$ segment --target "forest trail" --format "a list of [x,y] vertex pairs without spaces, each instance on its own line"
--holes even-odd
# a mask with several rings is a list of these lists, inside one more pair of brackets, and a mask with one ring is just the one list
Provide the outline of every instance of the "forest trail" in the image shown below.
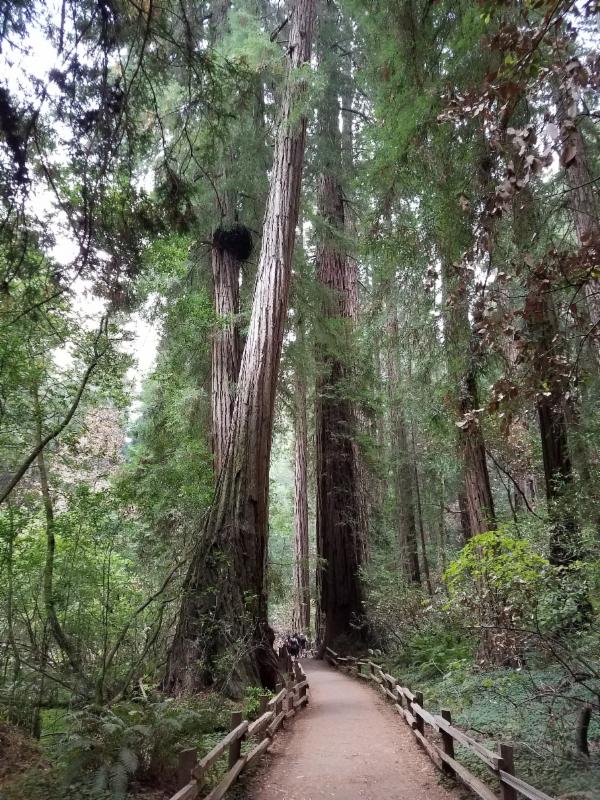
[[250,783],[246,797],[253,800],[416,800],[455,800],[459,795],[440,785],[440,774],[419,747],[405,725],[391,708],[368,686],[333,669],[322,661],[308,660],[302,663],[310,683],[310,702],[308,708],[294,720],[290,730],[276,740],[270,760],[258,772]]

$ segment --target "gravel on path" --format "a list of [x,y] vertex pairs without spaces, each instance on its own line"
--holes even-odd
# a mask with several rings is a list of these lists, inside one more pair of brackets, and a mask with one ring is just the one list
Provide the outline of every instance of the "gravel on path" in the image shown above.
[[244,795],[249,800],[457,800],[461,794],[441,785],[442,776],[419,746],[405,724],[393,709],[367,685],[343,674],[321,661],[303,660],[303,665],[310,683],[310,701],[308,707],[297,715],[287,731],[277,737],[265,762],[252,777],[245,788]]

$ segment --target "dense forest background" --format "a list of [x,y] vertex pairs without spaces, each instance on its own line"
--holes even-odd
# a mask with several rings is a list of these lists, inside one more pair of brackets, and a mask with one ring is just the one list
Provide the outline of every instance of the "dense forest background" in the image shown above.
[[255,711],[259,686],[275,687],[272,637],[303,629],[321,652],[327,644],[352,654],[375,649],[390,668],[426,689],[429,704],[451,704],[455,721],[484,737],[512,736],[520,774],[556,796],[600,798],[600,136],[600,9],[594,1],[271,0],[5,0],[0,5],[0,736],[0,797],[41,798],[167,797],[173,754],[185,746],[209,747],[240,703]]

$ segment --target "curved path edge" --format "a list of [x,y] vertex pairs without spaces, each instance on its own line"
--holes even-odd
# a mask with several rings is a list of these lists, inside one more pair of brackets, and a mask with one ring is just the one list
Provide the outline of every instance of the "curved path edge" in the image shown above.
[[276,740],[264,765],[248,780],[243,796],[248,800],[455,800],[460,793],[441,784],[442,776],[419,746],[404,723],[390,706],[367,685],[337,671],[321,661],[304,660],[303,665],[310,683],[310,702],[308,708],[295,718],[288,730]]

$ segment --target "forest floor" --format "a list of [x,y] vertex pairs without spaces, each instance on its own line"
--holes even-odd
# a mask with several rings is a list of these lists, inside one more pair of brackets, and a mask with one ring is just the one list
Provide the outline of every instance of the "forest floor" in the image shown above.
[[308,708],[299,714],[288,731],[276,739],[270,755],[244,788],[243,797],[253,800],[397,800],[455,800],[460,796],[459,791],[442,786],[442,776],[419,747],[405,725],[394,711],[369,687],[333,669],[321,661],[307,660],[302,663],[310,683],[310,702]]

